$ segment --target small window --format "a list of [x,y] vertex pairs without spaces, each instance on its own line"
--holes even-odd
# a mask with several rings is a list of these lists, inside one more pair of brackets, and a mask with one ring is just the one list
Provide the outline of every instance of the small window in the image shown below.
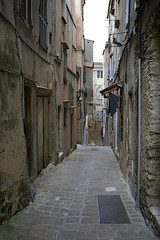
[[129,19],[129,0],[126,0],[126,7],[125,20],[125,28],[128,29]]
[[103,71],[97,71],[97,78],[103,78]]
[[67,108],[64,108],[64,127],[68,126],[67,125]]
[[63,83],[66,84],[67,84],[67,51],[65,48],[63,51],[63,67],[64,65],[63,74]]
[[102,94],[99,92],[103,89],[100,87],[98,87],[96,91],[96,98],[99,100],[103,99]]
[[97,71],[97,78],[100,78],[100,71]]
[[61,9],[62,19],[63,19],[65,23],[67,23],[66,10],[66,0],[61,0]]
[[21,0],[20,5],[21,11],[20,9],[21,15],[21,16],[28,25],[31,26],[31,9],[32,1],[30,0]]
[[113,62],[113,54],[110,58],[110,66],[109,70],[110,74],[110,80],[114,79],[113,78],[113,67],[114,69]]
[[101,110],[102,111],[98,111],[97,114],[97,119],[98,121],[102,121],[103,119],[103,111]]
[[45,49],[47,49],[47,44],[46,40],[47,32],[47,0],[40,0],[39,15],[39,42],[41,46]]

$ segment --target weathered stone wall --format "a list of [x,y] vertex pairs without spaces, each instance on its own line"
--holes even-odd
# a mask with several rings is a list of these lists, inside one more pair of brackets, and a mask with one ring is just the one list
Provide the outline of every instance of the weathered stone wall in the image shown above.
[[142,35],[142,41],[143,45],[142,54],[142,148],[141,157],[142,161],[141,170],[141,198],[142,210],[144,215],[147,220],[148,224],[154,229],[156,233],[160,236],[160,46],[159,42],[160,38],[160,33],[159,29],[160,21],[160,4],[159,7],[152,15],[147,23],[144,33]]
[[21,69],[18,55],[17,42],[16,36],[14,30],[6,23],[5,23],[1,17],[0,22],[0,27],[1,31],[0,40],[0,223],[9,218],[16,212],[26,205],[29,199],[29,185],[27,169],[26,157],[26,145],[23,124],[22,108],[23,104],[22,95],[22,77],[20,74]]
[[[138,191],[137,187],[138,183],[138,127],[138,84],[139,72],[138,59],[141,59],[141,150],[140,183],[140,206],[142,211],[149,226],[153,229],[156,234],[160,236],[160,105],[160,27],[160,4],[158,0],[150,1],[138,1],[140,8],[134,9],[133,5],[130,1],[130,12],[126,29],[125,26],[125,1],[119,1],[118,18],[120,22],[119,32],[123,32],[127,30],[125,47],[122,47],[119,52],[120,59],[117,73],[118,79],[114,79],[115,81],[122,80],[124,84],[121,94],[122,97],[120,107],[123,115],[119,114],[118,147],[118,155],[124,178],[129,182],[133,197],[138,200]],[[116,128],[113,124],[113,141],[115,141],[115,132]],[[121,43],[124,41],[124,36],[120,35],[119,39]]]

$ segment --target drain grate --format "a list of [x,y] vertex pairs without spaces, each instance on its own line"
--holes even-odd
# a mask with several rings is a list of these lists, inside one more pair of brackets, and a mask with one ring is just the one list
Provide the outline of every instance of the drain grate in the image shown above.
[[99,149],[97,148],[91,148],[91,151],[99,151]]
[[130,222],[129,218],[126,211],[121,199],[120,195],[99,195],[98,198],[99,203],[100,219],[100,223],[103,224],[129,224]]

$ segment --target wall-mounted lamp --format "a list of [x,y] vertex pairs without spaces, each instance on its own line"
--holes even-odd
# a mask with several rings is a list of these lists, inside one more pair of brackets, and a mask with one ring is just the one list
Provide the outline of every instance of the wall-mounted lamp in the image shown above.
[[122,81],[117,83],[117,87],[122,88],[123,86],[123,82]]
[[118,43],[114,37],[113,40],[113,44],[117,45],[118,47],[122,47],[123,46],[119,41]]

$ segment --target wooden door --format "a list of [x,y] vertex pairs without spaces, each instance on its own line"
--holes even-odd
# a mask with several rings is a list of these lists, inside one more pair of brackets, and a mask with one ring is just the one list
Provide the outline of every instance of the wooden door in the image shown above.
[[42,169],[42,168],[47,166],[49,162],[49,110],[48,101],[48,97],[38,97],[37,110],[37,158],[38,156],[37,165],[38,172],[39,174]]
[[32,126],[31,121],[32,123],[31,108],[31,88],[25,86],[24,89],[24,103],[25,111],[24,122],[25,134],[27,146],[27,154],[28,166],[28,170],[29,176],[31,176],[32,168],[33,163],[32,162],[32,130]]
[[47,97],[43,99],[43,108],[44,106],[43,114],[44,112],[43,119],[43,130],[44,128],[43,137],[43,157],[44,167],[46,167],[48,165],[49,161],[49,110],[48,103],[48,99]]
[[43,117],[44,113],[43,112],[44,108],[43,110],[43,99],[42,97],[38,97],[37,110],[37,159],[38,157],[37,162],[37,169],[39,174],[43,167],[43,160],[44,156],[43,155],[44,153],[43,148],[44,144],[43,129],[44,124]]

